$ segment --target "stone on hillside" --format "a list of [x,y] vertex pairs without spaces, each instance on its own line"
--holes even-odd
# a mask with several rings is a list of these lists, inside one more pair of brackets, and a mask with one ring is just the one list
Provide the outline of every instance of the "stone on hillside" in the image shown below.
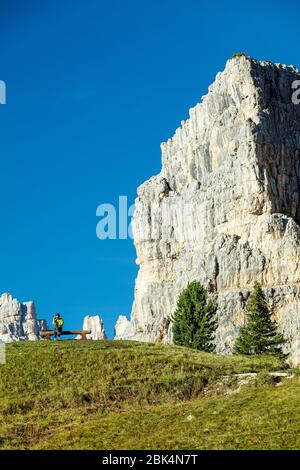
[[106,335],[103,322],[101,318],[98,316],[85,316],[83,324],[83,330],[88,330],[92,333],[87,335],[87,339],[98,340],[104,340],[107,338]]
[[129,339],[133,337],[134,333],[131,322],[128,320],[126,316],[124,316],[120,315],[116,323],[115,328],[115,340]]

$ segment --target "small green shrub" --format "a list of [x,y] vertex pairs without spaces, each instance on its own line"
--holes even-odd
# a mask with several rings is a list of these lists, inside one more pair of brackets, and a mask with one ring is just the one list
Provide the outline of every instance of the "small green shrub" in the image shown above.
[[246,57],[248,56],[244,53],[234,53],[231,57],[230,59],[238,58],[242,57]]
[[263,370],[259,371],[256,377],[255,384],[256,387],[264,385],[275,385],[275,381],[273,376],[271,375],[270,374],[268,370]]

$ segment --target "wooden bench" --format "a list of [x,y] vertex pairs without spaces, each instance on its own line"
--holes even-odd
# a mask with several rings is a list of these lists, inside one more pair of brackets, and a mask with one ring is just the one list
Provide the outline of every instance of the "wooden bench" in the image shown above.
[[[56,336],[73,335],[79,335],[82,337],[79,339],[83,340],[87,340],[87,339],[86,335],[91,333],[91,331],[89,330],[66,330],[59,333],[61,334]],[[54,330],[49,330],[45,331],[42,331],[41,333],[41,337],[46,340],[50,340],[52,335],[53,337],[54,335]]]

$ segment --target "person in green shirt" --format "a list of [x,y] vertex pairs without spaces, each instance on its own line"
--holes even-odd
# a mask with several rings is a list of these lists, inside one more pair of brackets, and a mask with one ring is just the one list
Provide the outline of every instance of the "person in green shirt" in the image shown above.
[[61,334],[63,329],[64,321],[60,314],[58,312],[54,317],[52,322],[54,326],[54,339],[57,340],[57,336],[59,337]]

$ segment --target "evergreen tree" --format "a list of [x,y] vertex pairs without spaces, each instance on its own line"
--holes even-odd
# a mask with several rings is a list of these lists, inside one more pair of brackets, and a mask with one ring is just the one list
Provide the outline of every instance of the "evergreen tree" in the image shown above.
[[217,327],[216,310],[216,305],[212,302],[207,300],[208,294],[205,288],[197,281],[191,281],[179,296],[176,310],[172,318],[173,324],[173,334],[174,344],[178,345],[187,346],[196,349],[209,352],[213,352],[215,348],[213,344],[214,334]]
[[246,305],[247,315],[247,323],[245,327],[241,328],[240,335],[235,344],[234,352],[240,354],[252,355],[257,354],[269,354],[278,355],[283,357],[281,346],[285,341],[282,334],[277,333],[277,327],[276,322],[272,321],[270,311],[260,284],[256,281],[255,281],[253,290]]

